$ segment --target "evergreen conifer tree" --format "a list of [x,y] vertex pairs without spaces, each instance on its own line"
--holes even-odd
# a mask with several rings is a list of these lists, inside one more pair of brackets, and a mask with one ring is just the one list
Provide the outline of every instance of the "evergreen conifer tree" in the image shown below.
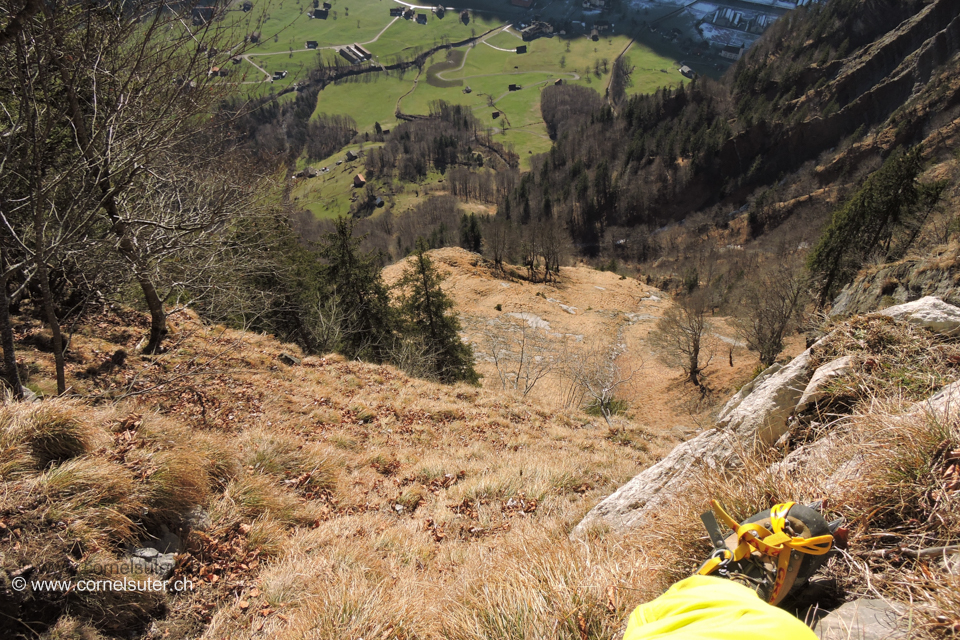
[[[923,184],[918,179],[923,167],[922,149],[918,146],[906,151],[898,150],[887,159],[881,168],[869,176],[860,189],[835,212],[809,257],[808,266],[812,276],[818,280],[818,302],[821,307],[843,286],[852,280],[858,271],[872,255],[885,259],[896,259],[909,247],[926,216],[940,198],[945,186],[942,182]],[[897,231],[905,231],[901,239],[896,237]]]
[[363,238],[354,238],[353,233],[354,222],[351,218],[341,217],[336,220],[335,231],[327,235],[318,252],[327,264],[321,269],[325,286],[329,288],[329,298],[337,300],[338,318],[341,338],[338,350],[349,358],[359,358],[376,362],[383,362],[387,360],[394,341],[395,317],[390,305],[387,287],[382,281],[379,255],[361,252],[360,245]]
[[460,324],[456,316],[447,312],[453,307],[453,303],[440,287],[442,278],[426,251],[426,244],[420,238],[411,260],[398,284],[403,292],[400,302],[400,312],[404,326],[404,335],[421,340],[424,357],[430,359],[430,368],[441,382],[448,383],[463,381],[475,384],[479,378],[473,366],[473,355],[471,347],[463,342],[459,336]]

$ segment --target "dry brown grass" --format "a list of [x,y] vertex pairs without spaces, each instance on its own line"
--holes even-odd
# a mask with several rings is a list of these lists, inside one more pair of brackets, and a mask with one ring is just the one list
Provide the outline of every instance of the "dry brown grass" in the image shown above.
[[[878,593],[895,599],[910,594],[930,631],[939,616],[960,620],[953,597],[923,591],[930,580],[950,581],[940,569],[904,557],[867,555],[902,541],[923,546],[957,540],[955,492],[933,482],[953,468],[937,446],[956,437],[956,427],[932,429],[930,420],[897,418],[900,405],[881,407],[875,394],[858,395],[849,405],[857,417],[835,424],[832,443],[795,472],[769,470],[782,451],[746,455],[744,472],[731,476],[704,471],[697,486],[660,514],[653,526],[623,536],[598,529],[581,541],[567,536],[590,507],[671,448],[673,442],[644,421],[625,418],[611,431],[582,413],[486,389],[414,381],[393,368],[308,356],[298,368],[275,365],[278,352],[292,350],[268,337],[205,328],[188,316],[179,319],[173,339],[181,352],[150,360],[131,357],[112,383],[137,394],[114,404],[56,403],[60,411],[85,427],[82,446],[64,447],[41,469],[30,445],[44,429],[29,406],[4,407],[0,446],[3,473],[0,513],[4,571],[34,563],[38,576],[71,575],[70,560],[121,556],[120,542],[153,534],[199,504],[211,520],[205,531],[185,532],[187,547],[176,574],[196,581],[195,591],[162,601],[170,613],[159,615],[155,601],[89,601],[77,610],[56,599],[19,614],[56,622],[49,612],[71,613],[55,624],[58,637],[82,637],[91,626],[115,634],[119,620],[137,634],[149,620],[154,633],[173,637],[534,638],[617,638],[631,609],[690,572],[709,549],[697,516],[715,496],[737,517],[744,517],[782,500],[829,500],[830,511],[853,522],[852,548],[826,571],[851,593]],[[909,328],[890,338],[887,325],[874,321],[850,327],[826,357],[877,344],[876,357],[915,377],[936,357],[937,386],[952,379],[951,348]],[[859,455],[870,459],[868,471],[834,487],[828,476]],[[63,418],[54,418],[50,433],[63,431]],[[902,390],[886,397],[914,397]],[[110,606],[122,612],[108,621]]]

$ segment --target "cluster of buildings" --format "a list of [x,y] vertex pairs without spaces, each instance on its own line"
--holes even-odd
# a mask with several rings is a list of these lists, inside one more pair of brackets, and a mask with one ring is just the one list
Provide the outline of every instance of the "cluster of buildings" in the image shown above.
[[520,30],[520,34],[523,41],[531,41],[541,37],[552,37],[554,33],[554,27],[548,23],[540,21],[535,21]]
[[704,18],[703,21],[719,27],[725,27],[747,32],[756,35],[760,35],[776,20],[778,16],[762,13],[747,12],[727,7],[721,7]]
[[391,17],[401,17],[408,20],[414,20],[420,24],[427,24],[427,14],[423,13],[417,14],[412,7],[406,7],[403,6],[399,7],[392,7],[388,10]]
[[315,7],[308,12],[308,18],[327,19],[332,6],[330,2],[323,2],[322,5],[315,3]]

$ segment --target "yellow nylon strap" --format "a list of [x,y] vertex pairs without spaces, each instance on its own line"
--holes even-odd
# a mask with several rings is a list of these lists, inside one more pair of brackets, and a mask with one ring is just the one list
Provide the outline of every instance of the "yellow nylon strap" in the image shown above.
[[787,516],[790,510],[795,504],[795,502],[787,502],[778,504],[771,508],[771,526],[774,532],[778,533],[783,531],[786,521]]
[[[770,556],[778,558],[778,574],[773,594],[775,598],[783,584],[789,564],[792,550],[811,555],[823,555],[831,550],[833,539],[833,535],[825,535],[808,538],[790,536],[783,531],[789,511],[797,503],[788,502],[775,505],[771,510],[771,531],[757,523],[740,524],[729,515],[716,500],[711,500],[711,505],[720,520],[729,526],[737,535],[738,545],[733,554],[733,561],[739,561],[751,554],[753,549]],[[705,564],[701,572],[705,574],[714,570],[720,563],[718,558],[716,564],[711,561]]]
[[720,558],[712,558],[706,562],[697,573],[700,575],[708,575],[714,571],[718,567],[721,562]]
[[730,516],[721,506],[717,500],[711,500],[711,505],[714,511],[721,520],[733,530],[736,531],[740,524]]

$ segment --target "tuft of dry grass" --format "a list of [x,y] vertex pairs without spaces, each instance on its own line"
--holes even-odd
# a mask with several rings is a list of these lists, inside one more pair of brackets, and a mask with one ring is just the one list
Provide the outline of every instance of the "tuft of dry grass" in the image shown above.
[[94,448],[97,438],[96,432],[81,419],[81,413],[76,406],[64,402],[50,401],[31,405],[6,405],[0,409],[0,475],[25,472],[30,469],[42,470],[51,464],[68,460],[88,453]]
[[274,480],[264,475],[252,474],[243,476],[231,482],[226,488],[221,498],[212,507],[214,521],[230,527],[241,520],[251,521],[262,516],[270,516],[275,520],[288,525],[302,522],[303,515],[299,502],[294,494],[277,486]]
[[45,471],[32,482],[36,490],[43,494],[49,505],[46,514],[47,519],[54,522],[62,522],[83,537],[97,538],[105,534],[107,539],[130,541],[142,530],[138,523],[145,505],[139,495],[137,484],[132,473],[121,465],[95,457],[86,456],[66,461]]
[[334,491],[337,483],[337,473],[335,461],[326,448],[313,443],[304,443],[301,439],[289,434],[275,433],[255,429],[246,431],[240,445],[244,452],[242,464],[254,472],[268,474],[276,477],[289,486],[308,496]]
[[146,479],[144,492],[150,518],[163,522],[177,522],[194,507],[204,504],[209,488],[209,483],[203,458],[195,450],[184,448],[178,448],[154,454],[140,463],[144,466],[152,469]]

